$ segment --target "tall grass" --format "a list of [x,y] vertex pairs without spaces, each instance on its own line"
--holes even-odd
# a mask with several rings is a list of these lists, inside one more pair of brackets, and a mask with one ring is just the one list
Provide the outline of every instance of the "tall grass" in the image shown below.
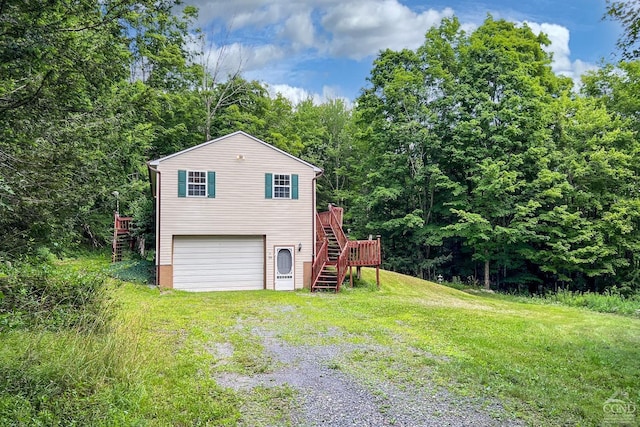
[[500,295],[496,294],[497,298],[513,300],[520,302],[530,303],[560,305],[583,308],[597,312],[606,313],[618,314],[635,317],[640,317],[640,292],[626,296],[618,292],[614,287],[602,293],[583,292],[564,290],[560,290],[556,293],[551,293],[544,295],[512,295],[504,294]]
[[119,322],[115,315],[117,308],[112,302],[110,285],[104,275],[80,269],[47,265],[38,267],[23,266],[9,270],[0,280],[0,339],[3,344],[0,348],[0,425],[134,425],[139,423],[136,407],[144,400],[145,390],[140,385],[144,370],[144,362],[136,350],[137,339],[135,325]]
[[561,291],[544,297],[548,301],[560,303],[564,305],[579,307],[584,307],[598,312],[615,313],[640,317],[640,294],[636,294],[626,297],[612,290],[609,290],[601,294],[590,292],[579,293],[581,292]]

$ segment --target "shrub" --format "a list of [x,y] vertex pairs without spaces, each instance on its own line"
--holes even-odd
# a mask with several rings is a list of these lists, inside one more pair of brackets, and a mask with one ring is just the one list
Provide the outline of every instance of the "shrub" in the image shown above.
[[60,267],[45,264],[40,266],[25,265],[8,269],[7,274],[0,277],[0,331],[9,329],[35,327],[41,327],[52,330],[63,328],[92,329],[99,327],[105,323],[105,307],[110,303],[104,275],[98,272],[74,271],[68,268]]

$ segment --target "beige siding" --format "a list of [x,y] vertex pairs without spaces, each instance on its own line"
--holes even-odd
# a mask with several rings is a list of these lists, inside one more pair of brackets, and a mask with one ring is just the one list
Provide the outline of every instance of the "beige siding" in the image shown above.
[[[295,288],[303,288],[303,263],[312,261],[313,239],[313,180],[315,173],[311,167],[241,134],[231,136],[164,160],[159,163],[161,195],[159,265],[173,265],[172,243],[173,236],[216,235],[266,235],[266,279],[267,289],[274,289],[274,247],[291,245],[296,247],[295,266]],[[178,197],[177,174],[181,170],[216,171],[216,198]],[[265,199],[265,173],[299,174],[299,200]],[[298,245],[302,243],[302,250],[298,251]]]

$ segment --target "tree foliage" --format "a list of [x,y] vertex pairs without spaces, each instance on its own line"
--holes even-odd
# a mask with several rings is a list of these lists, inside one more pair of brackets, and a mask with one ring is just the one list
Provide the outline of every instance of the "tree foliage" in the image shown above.
[[[553,74],[546,35],[536,35],[526,26],[488,17],[478,29],[466,33],[454,17],[427,31],[423,45],[414,50],[384,50],[375,58],[368,83],[352,108],[342,99],[316,104],[311,98],[294,105],[282,95],[271,96],[264,84],[244,79],[239,69],[223,77],[220,59],[205,61],[187,47],[199,33],[192,28],[198,10],[187,6],[180,13],[172,0],[100,0],[35,2],[0,1],[0,238],[0,258],[9,259],[50,250],[57,254],[80,244],[103,245],[110,240],[115,191],[119,191],[121,210],[136,217],[136,233],[152,244],[154,223],[145,163],[240,129],[325,169],[317,184],[319,209],[332,202],[345,207],[345,223],[353,237],[383,236],[384,267],[426,278],[455,277],[501,289],[570,288],[600,290],[615,285],[631,290],[640,288],[640,202],[639,196],[640,134],[640,67],[635,60],[603,67],[585,76],[580,94],[573,91],[570,79]],[[609,2],[609,15],[629,25],[637,25],[637,3]],[[627,57],[633,57],[636,38],[627,38]]]
[[[490,17],[472,33],[464,33],[455,17],[428,31],[423,45],[414,51],[383,51],[376,60],[370,78],[371,86],[362,92],[355,116],[362,130],[358,139],[366,165],[359,184],[362,188],[354,210],[361,219],[357,230],[382,233],[387,267],[431,279],[439,272],[503,287],[545,284],[601,288],[620,280],[631,283],[634,248],[639,234],[634,189],[639,184],[635,160],[639,147],[633,132],[631,97],[620,95],[626,86],[605,70],[585,86],[594,96],[585,98],[574,95],[570,81],[551,72],[551,58],[543,48],[549,42],[545,35],[536,35],[527,27]],[[604,106],[615,103],[628,111],[611,112]],[[619,91],[599,89],[598,83]],[[617,93],[615,100],[605,97]]]
[[607,0],[607,7],[605,16],[617,21],[622,25],[624,33],[618,40],[617,45],[622,52],[623,58],[630,60],[640,58],[640,47],[637,45],[640,37],[640,1],[636,0],[627,0],[623,1],[615,0]]

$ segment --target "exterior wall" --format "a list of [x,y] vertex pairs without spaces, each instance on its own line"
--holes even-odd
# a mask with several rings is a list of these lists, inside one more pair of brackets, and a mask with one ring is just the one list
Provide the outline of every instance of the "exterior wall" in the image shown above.
[[308,262],[304,262],[303,268],[304,274],[304,282],[303,284],[304,288],[311,289],[312,273],[312,264],[314,264],[310,261]]
[[[265,250],[266,289],[274,289],[274,246],[295,246],[295,288],[302,288],[304,284],[304,263],[312,261],[314,240],[314,170],[308,166],[242,134],[235,134],[198,148],[161,161],[158,166],[161,194],[160,207],[159,260],[162,285],[169,286],[166,267],[173,265],[173,235],[266,235]],[[178,170],[216,171],[216,198],[198,197],[178,197]],[[298,199],[265,199],[265,173],[299,174]]]
[[169,289],[173,288],[173,270],[172,265],[158,265],[156,272],[158,280],[158,287],[165,288]]

